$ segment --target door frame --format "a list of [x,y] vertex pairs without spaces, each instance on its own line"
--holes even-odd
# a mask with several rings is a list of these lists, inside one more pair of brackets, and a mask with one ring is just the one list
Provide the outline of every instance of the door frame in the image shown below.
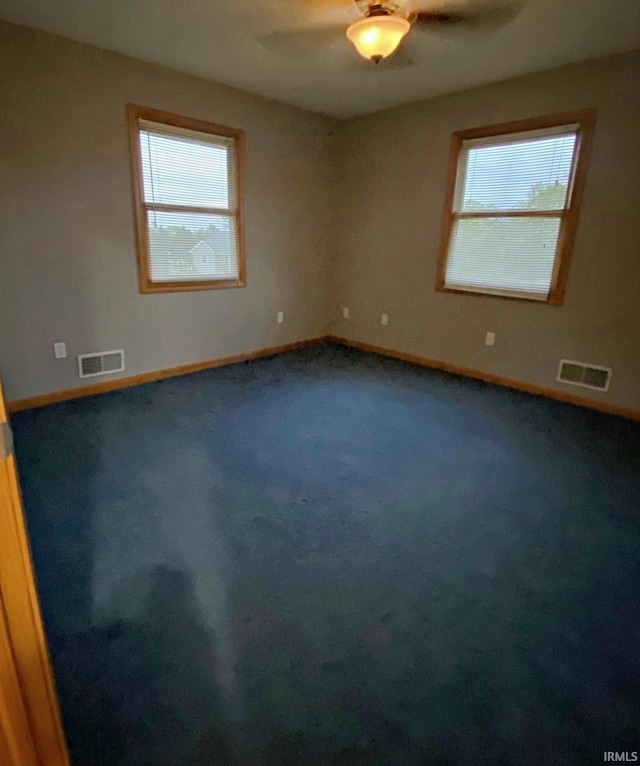
[[24,701],[21,685],[9,636],[4,605],[0,595],[0,666],[1,670],[0,685],[0,763],[10,766],[39,766],[40,762],[38,758]]
[[[4,716],[0,721],[4,729],[11,729],[10,733],[5,732],[5,740],[19,743],[21,759],[17,762],[29,766],[71,766],[62,724],[62,719],[40,609],[11,435],[0,380],[0,610],[0,629],[6,636],[4,658],[11,662],[6,675],[2,677],[2,692],[4,697],[11,695],[17,712],[10,717]],[[18,686],[11,682],[12,676],[17,680]],[[0,716],[2,716],[2,702],[0,698]],[[20,692],[21,702],[15,696]]]

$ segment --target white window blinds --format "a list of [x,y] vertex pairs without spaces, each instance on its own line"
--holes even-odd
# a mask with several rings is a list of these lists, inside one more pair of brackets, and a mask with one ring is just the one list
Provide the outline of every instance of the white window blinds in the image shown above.
[[232,137],[213,135],[139,119],[139,138],[144,206],[147,222],[150,282],[195,282],[217,280],[237,280],[239,274],[238,209],[236,150],[235,141]]
[[570,198],[579,124],[507,135],[463,141],[459,154],[444,285],[448,288],[546,300],[553,285],[562,221]]

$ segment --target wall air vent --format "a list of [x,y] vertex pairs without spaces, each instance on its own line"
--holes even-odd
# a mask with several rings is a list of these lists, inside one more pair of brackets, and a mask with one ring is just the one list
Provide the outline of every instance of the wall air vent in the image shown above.
[[79,377],[84,378],[120,372],[124,371],[125,367],[124,362],[124,350],[110,351],[79,355],[78,357]]
[[560,361],[557,378],[557,381],[606,392],[609,388],[612,372],[611,368],[594,365],[590,365],[579,362],[564,359]]

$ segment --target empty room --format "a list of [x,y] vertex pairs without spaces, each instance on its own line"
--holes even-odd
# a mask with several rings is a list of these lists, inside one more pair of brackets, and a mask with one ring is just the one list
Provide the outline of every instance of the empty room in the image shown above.
[[640,6],[636,0],[152,0],[0,0],[0,765],[5,766],[558,766],[640,760]]

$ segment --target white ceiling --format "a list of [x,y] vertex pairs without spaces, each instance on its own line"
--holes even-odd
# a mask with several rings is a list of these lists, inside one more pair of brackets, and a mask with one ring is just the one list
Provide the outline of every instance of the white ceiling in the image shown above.
[[[640,0],[529,0],[516,18],[497,30],[468,33],[439,33],[413,28],[403,43],[401,59],[412,61],[412,65],[393,69],[392,59],[376,66],[359,57],[341,30],[360,15],[352,0],[0,0],[0,18],[31,26],[233,86],[303,108],[343,118],[564,64],[640,47]],[[321,48],[310,46],[309,36],[300,36],[287,55],[272,49],[278,33],[315,28],[320,39],[331,25],[338,25]],[[412,0],[422,11],[451,7],[453,0]],[[454,7],[471,6],[483,0],[456,0]]]

